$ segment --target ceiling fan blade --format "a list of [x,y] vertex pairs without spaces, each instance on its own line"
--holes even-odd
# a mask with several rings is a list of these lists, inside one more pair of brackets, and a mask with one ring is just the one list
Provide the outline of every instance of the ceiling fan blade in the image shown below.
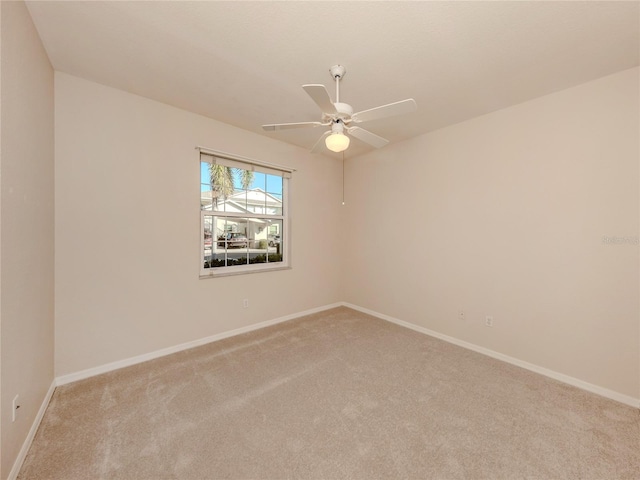
[[299,128],[308,127],[314,127],[318,126],[327,125],[320,122],[299,122],[295,123],[274,124],[262,125],[262,128],[266,131],[274,131],[279,130]]
[[347,128],[348,133],[354,137],[376,148],[379,148],[383,147],[389,143],[389,141],[373,133],[359,127],[356,126]]
[[329,94],[324,85],[320,84],[309,84],[307,85],[303,85],[302,87],[307,93],[321,109],[323,113],[331,114],[332,113],[337,113],[334,105]]
[[394,116],[401,114],[410,113],[417,110],[417,105],[414,99],[408,99],[363,111],[354,113],[351,117],[353,122],[357,123]]
[[327,136],[332,132],[330,131],[326,131],[318,140],[314,145],[311,150],[312,153],[317,153],[321,151],[323,146],[324,146],[324,141]]

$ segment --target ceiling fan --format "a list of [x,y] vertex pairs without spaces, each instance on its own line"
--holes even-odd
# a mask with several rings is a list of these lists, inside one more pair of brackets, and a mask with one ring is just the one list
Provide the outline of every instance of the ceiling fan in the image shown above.
[[323,142],[330,151],[341,152],[348,148],[350,140],[346,133],[376,148],[384,147],[389,141],[356,125],[363,122],[379,119],[412,112],[418,108],[414,99],[408,99],[354,113],[350,105],[340,102],[339,85],[346,72],[345,66],[335,65],[330,68],[330,72],[336,84],[336,103],[332,102],[329,93],[323,84],[310,84],[301,86],[322,111],[322,121],[262,125],[265,131],[323,126],[332,128],[324,133],[315,144],[311,150],[315,154],[323,148]]

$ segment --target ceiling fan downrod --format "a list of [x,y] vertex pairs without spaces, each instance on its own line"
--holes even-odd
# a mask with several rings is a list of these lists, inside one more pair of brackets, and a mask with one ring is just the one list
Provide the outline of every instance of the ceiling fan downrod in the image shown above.
[[339,87],[340,81],[346,73],[346,68],[341,65],[335,65],[330,68],[330,72],[333,78],[336,83],[336,103],[340,103],[339,94]]

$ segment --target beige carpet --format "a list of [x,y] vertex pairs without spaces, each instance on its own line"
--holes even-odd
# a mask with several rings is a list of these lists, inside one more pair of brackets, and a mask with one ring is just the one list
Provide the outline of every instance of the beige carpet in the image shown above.
[[56,391],[18,478],[23,479],[286,479],[291,478],[310,479],[609,479],[640,478],[640,411],[347,308],[338,308],[64,386]]

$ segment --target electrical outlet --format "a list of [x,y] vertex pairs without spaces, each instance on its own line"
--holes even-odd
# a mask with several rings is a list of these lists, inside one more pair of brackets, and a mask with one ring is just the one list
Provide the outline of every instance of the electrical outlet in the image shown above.
[[488,327],[493,327],[493,317],[491,316],[486,316],[485,319],[485,325]]
[[12,405],[12,422],[16,421],[18,415],[18,411],[20,407],[19,399],[19,395],[16,395],[13,400]]
[[243,299],[243,308],[248,308],[249,306],[249,299]]
[[465,320],[465,314],[464,310],[459,310],[458,315],[458,319],[461,320]]

